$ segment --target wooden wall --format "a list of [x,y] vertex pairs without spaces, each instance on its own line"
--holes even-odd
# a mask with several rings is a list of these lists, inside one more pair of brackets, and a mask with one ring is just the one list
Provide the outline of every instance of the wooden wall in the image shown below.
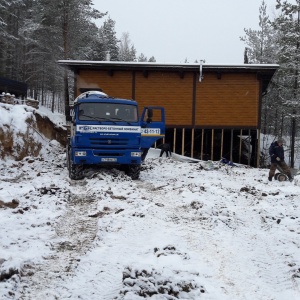
[[166,125],[173,127],[177,125],[186,126],[192,126],[193,89],[193,74],[191,73],[185,75],[184,79],[181,79],[178,73],[173,73],[169,72],[165,73],[161,72],[153,72],[149,73],[148,78],[145,78],[141,72],[136,73],[135,88],[135,98],[142,107],[146,105],[161,106],[165,107],[166,121]]
[[180,76],[179,72],[151,71],[144,73],[141,71],[113,71],[113,72],[91,69],[83,69],[76,73],[76,87],[77,97],[80,88],[100,88],[110,96],[115,97],[137,100],[141,108],[148,105],[165,107],[167,127],[206,128],[258,128],[260,124],[260,117],[259,113],[260,105],[259,93],[260,89],[260,83],[257,79],[255,73],[223,73],[219,79],[216,73],[205,72],[203,82],[199,82],[197,73],[191,72],[184,72],[183,76]]
[[196,111],[196,125],[205,126],[227,127],[244,128],[250,126],[257,126],[259,123],[259,82],[256,78],[256,74],[251,74],[244,73],[240,74],[223,74],[221,79],[217,79],[215,74],[208,74],[201,83],[197,82]]
[[123,98],[128,99],[132,99],[132,72],[121,71],[115,72],[111,75],[106,71],[90,70],[80,70],[76,76],[76,87],[77,97],[80,93],[79,88],[102,88],[103,92],[109,95],[109,96]]

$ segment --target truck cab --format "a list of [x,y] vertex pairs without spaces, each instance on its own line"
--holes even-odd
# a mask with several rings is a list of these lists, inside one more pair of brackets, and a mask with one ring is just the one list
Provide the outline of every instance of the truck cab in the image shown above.
[[[155,141],[164,137],[165,131],[165,122],[164,109],[161,107],[150,107],[144,108],[141,119],[139,116],[138,103],[133,100],[113,98],[104,93],[96,91],[90,91],[80,95],[75,99],[73,108],[71,113],[72,117],[71,133],[67,145],[67,163],[70,179],[83,179],[85,170],[89,168],[100,168],[102,167],[111,168],[115,167],[121,169],[133,179],[138,179],[140,171],[140,166],[142,162],[142,155],[146,148],[148,150]],[[153,119],[155,111],[157,119],[159,115],[161,120]]]

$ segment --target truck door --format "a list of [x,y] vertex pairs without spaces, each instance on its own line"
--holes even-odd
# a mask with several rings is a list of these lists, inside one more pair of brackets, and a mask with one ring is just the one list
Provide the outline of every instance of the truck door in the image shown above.
[[165,117],[164,108],[162,107],[145,107],[142,114],[141,119],[141,125],[142,129],[141,130],[142,134],[141,141],[141,147],[144,149],[150,148],[156,141],[160,139],[165,137]]

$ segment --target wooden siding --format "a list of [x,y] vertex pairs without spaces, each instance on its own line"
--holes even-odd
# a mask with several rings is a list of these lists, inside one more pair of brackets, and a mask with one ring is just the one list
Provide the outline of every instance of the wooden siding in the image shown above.
[[185,75],[183,79],[181,79],[178,73],[166,72],[151,72],[146,79],[141,71],[136,73],[135,88],[135,97],[141,108],[148,105],[157,106],[162,106],[165,108],[166,122],[167,125],[183,125],[192,126],[192,112],[193,90],[193,74],[190,73]]
[[112,76],[108,71],[88,70],[80,70],[79,74],[77,74],[77,87],[76,91],[78,96],[80,93],[78,88],[98,88],[102,89],[104,93],[108,94],[109,96],[123,98],[128,99],[132,99],[132,72],[122,71],[113,72]]
[[197,82],[196,101],[196,126],[212,126],[216,127],[231,126],[236,128],[241,127],[254,127],[258,126],[259,106],[259,82],[256,78],[256,74],[223,74],[221,79],[217,79],[215,74],[207,74],[202,82]]
[[[141,111],[144,106],[164,106],[166,115],[166,125],[170,127],[222,128],[226,127],[239,128],[257,128],[259,125],[259,82],[256,77],[256,73],[224,73],[219,80],[216,73],[204,73],[204,78],[202,82],[198,82],[198,74],[196,80],[194,80],[195,72],[185,72],[181,78],[179,72],[173,72],[153,71],[145,73],[141,71],[113,71],[113,74],[106,71],[87,69],[83,69],[77,74],[76,81],[76,85],[77,96],[79,93],[79,88],[100,88],[110,96],[129,99],[135,98],[138,101]],[[195,118],[193,123],[193,113]]]

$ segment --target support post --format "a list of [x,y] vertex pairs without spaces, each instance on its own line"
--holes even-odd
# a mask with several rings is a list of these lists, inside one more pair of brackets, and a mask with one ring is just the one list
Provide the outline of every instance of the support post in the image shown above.
[[174,128],[174,132],[173,141],[174,139],[173,146],[173,153],[175,153],[176,145],[176,128]]
[[251,130],[248,130],[248,166],[250,166],[251,162],[251,150],[250,152],[251,148],[250,150],[251,144]]
[[257,157],[256,166],[257,168],[260,167],[260,152],[261,154],[260,147],[260,137],[261,131],[259,128],[257,131]]
[[192,134],[191,149],[191,158],[193,158],[194,157],[193,153],[194,147],[194,128],[192,128]]
[[239,151],[239,163],[241,163],[241,159],[242,147],[242,134],[243,132],[241,128],[240,132],[240,136]]
[[230,161],[233,161],[233,129],[231,129],[231,135],[230,150]]
[[201,144],[201,160],[203,160],[203,151],[204,137],[204,129],[202,129]]
[[220,155],[220,159],[224,158],[223,157],[223,150],[224,136],[224,129],[222,129],[221,136],[221,144]]
[[213,162],[214,156],[213,154],[214,150],[214,129],[212,129],[211,135],[212,133],[211,142],[211,159]]
[[182,131],[182,154],[184,157],[184,150],[185,136],[185,128],[183,128]]

